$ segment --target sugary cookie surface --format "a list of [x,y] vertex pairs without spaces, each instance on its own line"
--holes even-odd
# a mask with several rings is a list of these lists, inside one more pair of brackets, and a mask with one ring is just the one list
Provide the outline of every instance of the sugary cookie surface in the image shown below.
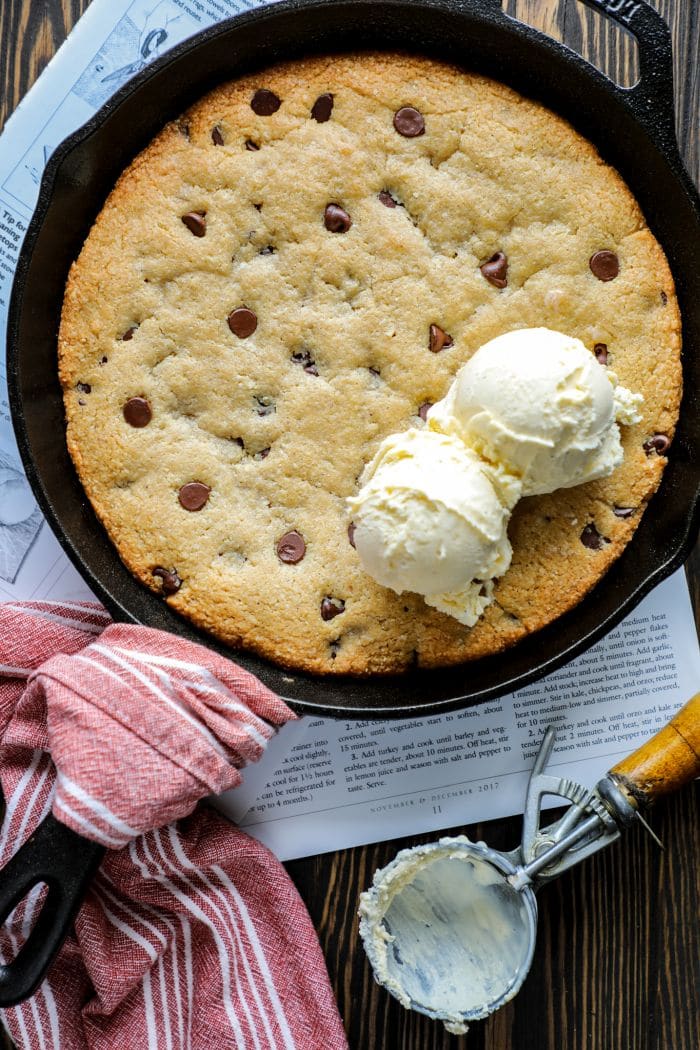
[[[71,455],[93,505],[127,566],[176,610],[233,647],[246,646],[283,665],[324,673],[375,673],[454,663],[500,650],[570,609],[593,586],[629,541],[660,478],[678,412],[681,385],[679,317],[669,265],[627,188],[586,141],[557,116],[496,83],[423,58],[369,54],[314,59],[276,67],[218,88],[160,134],[123,175],[100,214],[68,281],[59,345]],[[521,501],[510,525],[514,561],[481,621],[471,630],[426,605],[419,596],[384,590],[360,568],[345,503],[382,438],[420,423],[430,404],[443,397],[456,371],[481,344],[508,330],[539,325],[577,336],[633,390],[644,394],[643,422],[623,430],[625,462],[608,480]]]

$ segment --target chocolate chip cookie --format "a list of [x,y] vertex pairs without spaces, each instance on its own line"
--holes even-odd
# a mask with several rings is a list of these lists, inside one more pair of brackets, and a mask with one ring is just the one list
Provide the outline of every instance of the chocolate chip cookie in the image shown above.
[[[219,87],[168,126],[126,170],[99,215],[68,280],[59,341],[69,449],[90,500],[128,568],[177,611],[231,646],[249,648],[282,665],[323,673],[382,673],[452,664],[500,651],[570,609],[592,588],[629,541],[661,477],[677,418],[681,388],[679,314],[668,264],[627,187],[587,141],[556,115],[496,82],[425,58],[378,53],[316,58],[275,67]],[[360,568],[345,502],[384,436],[423,423],[429,407],[444,395],[457,370],[479,346],[507,330],[538,325],[575,335],[628,387],[644,395],[643,422],[623,429],[625,462],[609,479],[521,501],[511,522],[512,567],[496,584],[495,601],[471,630],[426,605],[420,596],[384,590]]]

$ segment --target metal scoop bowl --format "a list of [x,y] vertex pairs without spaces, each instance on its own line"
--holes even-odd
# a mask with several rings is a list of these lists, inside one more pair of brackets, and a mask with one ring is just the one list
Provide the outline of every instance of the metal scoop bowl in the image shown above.
[[517,871],[507,856],[480,843],[474,844],[463,838],[442,838],[438,843],[403,851],[379,873],[372,890],[363,895],[360,932],[377,980],[407,1007],[442,1021],[454,1033],[466,1031],[466,1022],[482,1018],[502,1006],[518,992],[530,968],[535,947],[537,910],[534,892],[528,887],[517,891],[507,879]]
[[[544,773],[555,739],[555,729],[547,729],[528,783],[521,846],[506,854],[460,836],[401,851],[389,865],[375,873],[373,886],[360,897],[360,933],[376,979],[406,1007],[442,1021],[451,1033],[464,1034],[469,1022],[489,1016],[517,994],[527,976],[535,950],[537,917],[535,889],[619,838],[622,828],[642,818],[638,808],[700,776],[700,697],[698,693],[657,735],[611,770],[591,791],[566,778],[553,777]],[[570,804],[563,816],[545,828],[539,827],[543,795],[556,795]]]

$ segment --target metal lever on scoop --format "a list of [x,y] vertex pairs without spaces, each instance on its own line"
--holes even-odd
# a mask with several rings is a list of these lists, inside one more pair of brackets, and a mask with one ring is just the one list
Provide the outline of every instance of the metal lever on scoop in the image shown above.
[[[621,829],[639,820],[659,842],[638,811],[658,797],[674,790],[700,775],[700,694],[696,694],[656,735],[611,769],[591,791],[567,778],[559,778],[543,773],[555,741],[555,731],[550,725],[540,747],[528,785],[520,851],[522,868],[515,881],[523,885],[535,879],[539,886],[620,838]],[[542,829],[539,825],[542,797],[546,794],[557,795],[571,803],[565,814],[558,820]]]
[[[543,884],[620,837],[620,826],[597,793],[597,789],[589,790],[571,779],[557,777],[544,772],[556,739],[556,729],[549,725],[541,744],[529,779],[524,810],[521,848],[509,854],[513,861],[522,865],[523,885],[537,877],[537,885]],[[569,802],[570,806],[561,818],[542,828],[540,824],[542,799],[546,795],[556,796]]]

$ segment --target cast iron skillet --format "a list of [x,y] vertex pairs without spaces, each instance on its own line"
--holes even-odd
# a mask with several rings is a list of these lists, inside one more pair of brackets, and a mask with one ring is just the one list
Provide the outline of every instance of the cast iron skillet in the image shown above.
[[118,174],[164,124],[216,83],[256,67],[301,54],[357,48],[400,48],[432,54],[501,79],[566,116],[620,170],[669,256],[684,317],[686,397],[663,483],[629,548],[590,595],[571,612],[503,654],[443,671],[418,671],[401,677],[358,679],[314,676],[281,670],[255,655],[237,651],[234,658],[300,711],[346,717],[407,716],[472,704],[524,686],[569,660],[611,629],[649,590],[687,557],[696,530],[699,486],[697,392],[700,388],[700,277],[700,202],[683,169],[675,142],[670,37],[666,24],[647,4],[631,0],[586,0],[634,34],[639,44],[641,80],[632,90],[618,87],[572,51],[503,14],[495,0],[289,0],[218,24],[179,46],[131,81],[84,127],[60,146],[47,165],[35,214],[24,244],[9,310],[8,373],[13,418],[26,470],[40,507],[78,569],[115,618],[169,630],[231,654],[191,626],[133,578],[121,562],[85,497],[65,447],[63,403],[56,373],[56,338],[66,275]]
[[[639,0],[585,0],[634,34],[639,44],[641,80],[632,90],[617,87],[573,52],[503,15],[494,0],[291,0],[226,21],[179,46],[129,83],[82,129],[61,145],[49,162],[17,272],[9,319],[8,370],[13,418],[24,463],[39,504],[71,559],[116,618],[166,629],[220,648],[180,619],[129,575],[102,531],[77,480],[63,441],[63,407],[56,375],[56,338],[65,278],[89,228],[120,171],[165,123],[217,82],[271,62],[305,53],[368,47],[402,48],[431,54],[489,74],[542,101],[572,121],[623,174],[670,258],[684,319],[686,393],[680,422],[662,485],[631,544],[594,592],[568,615],[501,656],[448,671],[416,673],[399,679],[347,680],[290,675],[249,654],[237,653],[235,658],[302,711],[349,716],[422,714],[477,702],[524,685],[561,665],[603,635],[688,554],[697,529],[700,463],[694,461],[698,433],[697,392],[700,387],[700,264],[700,202],[681,165],[674,134],[670,37],[666,25],[652,9]],[[82,839],[50,815],[4,869],[0,883],[0,923],[35,884],[45,881],[49,893],[28,941],[12,963],[0,967],[0,1006],[12,1005],[34,992],[63,940],[103,852],[102,847]]]

